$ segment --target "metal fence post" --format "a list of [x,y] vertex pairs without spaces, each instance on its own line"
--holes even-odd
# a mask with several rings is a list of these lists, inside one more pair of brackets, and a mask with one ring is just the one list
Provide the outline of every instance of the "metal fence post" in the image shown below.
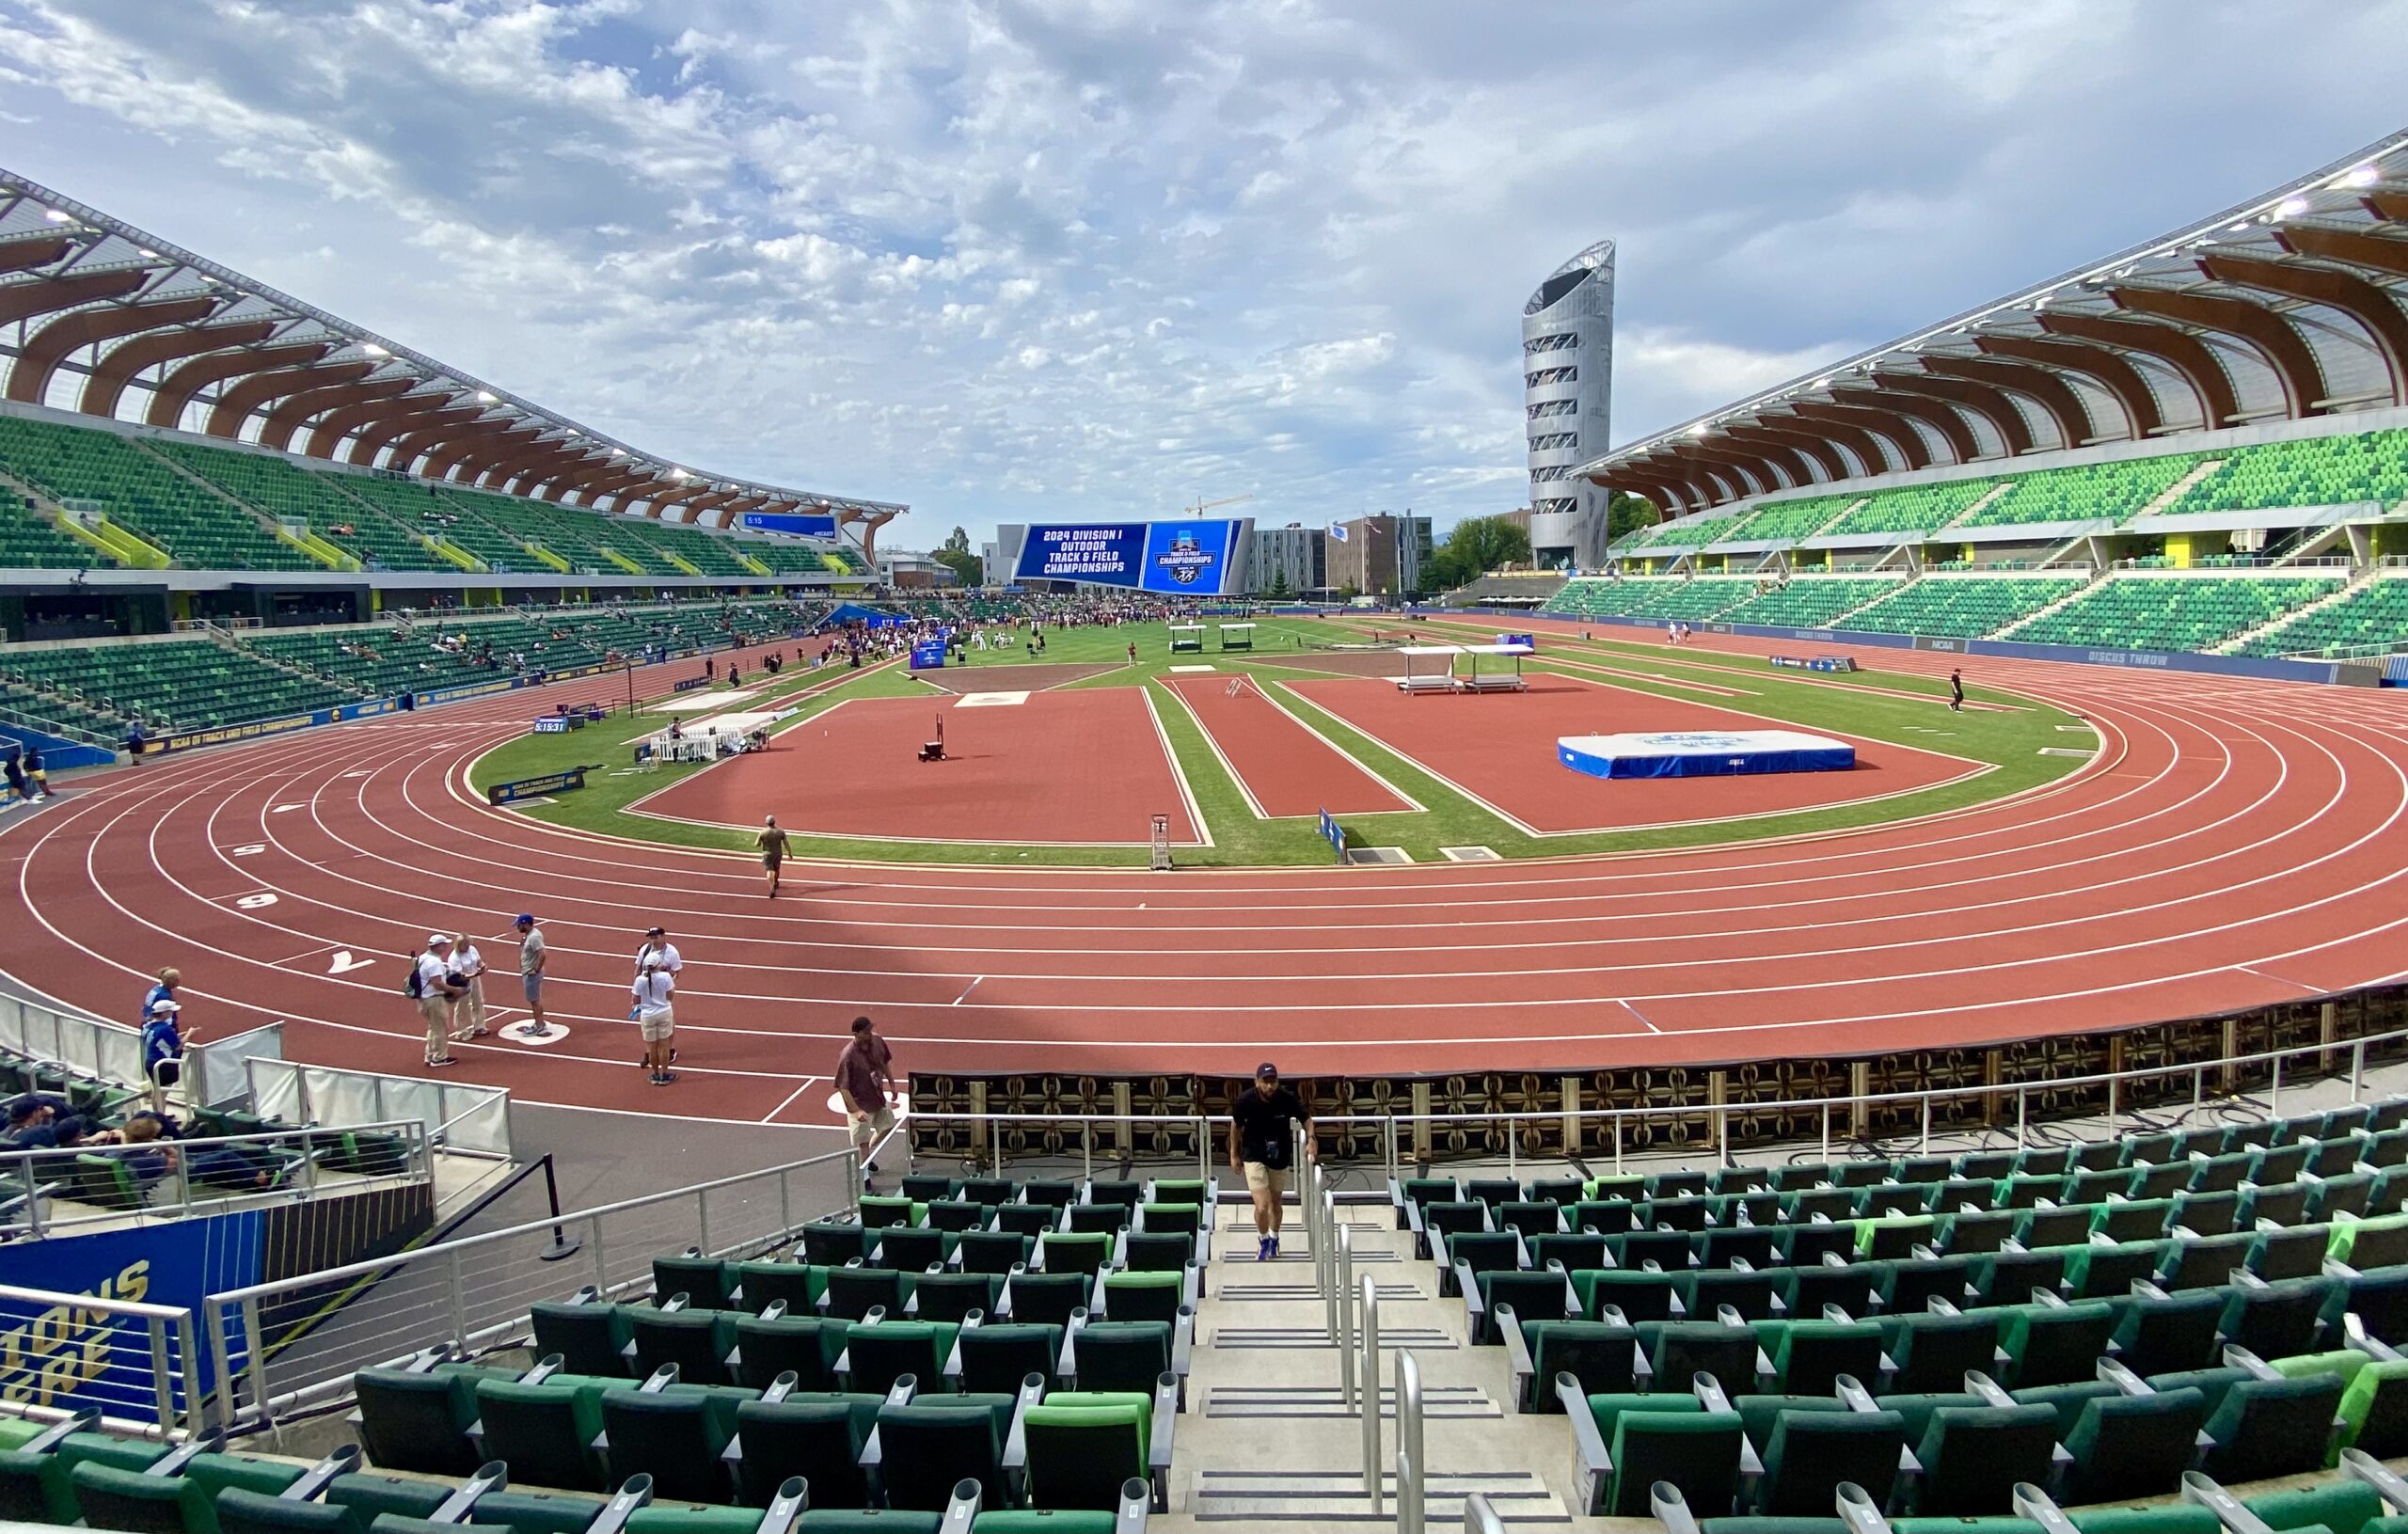
[[154,1402],[162,1436],[174,1432],[177,1415],[174,1399],[174,1378],[169,1363],[166,1320],[153,1316],[145,1319],[150,1348]]
[[2270,1116],[2279,1117],[2281,1114],[2280,1102],[2282,1087],[2283,1056],[2278,1054],[2273,1059],[2269,1104]]
[[1363,1354],[1360,1418],[1363,1454],[1363,1475],[1370,1513],[1376,1517],[1382,1514],[1384,1467],[1380,1449],[1382,1399],[1379,1345],[1378,1302],[1374,1276],[1366,1273],[1361,1280],[1361,1343]]
[[707,1204],[708,1196],[707,1188],[696,1190],[696,1244],[705,1256],[711,1255],[714,1249],[711,1241]]
[[467,1324],[463,1283],[461,1253],[456,1249],[448,1256],[446,1263],[449,1300],[455,1347],[464,1357],[468,1350],[469,1330]]
[[2359,1039],[2353,1045],[2351,1075],[2351,1102],[2356,1105],[2361,1099],[2365,1064],[2366,1046],[2364,1039]]
[[1335,1245],[1338,1280],[1335,1286],[1339,1299],[1331,1313],[1336,1324],[1332,1338],[1338,1349],[1340,1369],[1341,1398],[1345,1406],[1358,1409],[1356,1360],[1354,1350],[1351,1233],[1341,1227]]
[[[259,1425],[264,1428],[274,1427],[266,1376],[266,1351],[263,1345],[257,1297],[246,1297],[242,1303],[241,1316],[244,1332],[246,1372],[248,1377]],[[226,1374],[220,1372],[221,1389],[229,1388]]]
[[1426,1507],[1422,1390],[1418,1364],[1410,1352],[1401,1350],[1396,1356],[1396,1401],[1398,1439],[1397,1527],[1400,1534],[1423,1534]]
[[182,1416],[184,1429],[188,1435],[198,1436],[203,1430],[203,1398],[199,1389],[194,1312],[184,1311],[176,1321],[182,1400]]

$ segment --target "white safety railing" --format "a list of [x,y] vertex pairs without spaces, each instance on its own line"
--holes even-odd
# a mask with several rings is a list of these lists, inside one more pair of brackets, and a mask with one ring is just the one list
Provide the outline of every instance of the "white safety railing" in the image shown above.
[[1426,1516],[1426,1466],[1423,1424],[1423,1396],[1418,1362],[1409,1351],[1399,1350],[1395,1362],[1395,1403],[1398,1441],[1396,1459],[1397,1534],[1423,1534]]
[[1383,1514],[1385,1465],[1382,1459],[1382,1404],[1379,1306],[1376,1275],[1366,1273],[1359,1279],[1359,1332],[1361,1388],[1359,1417],[1362,1446],[1362,1476],[1370,1513],[1375,1518]]
[[[1092,1178],[1099,1154],[1108,1162],[1126,1157],[1140,1161],[1185,1161],[1184,1153],[1172,1157],[1150,1155],[1134,1143],[1142,1129],[1183,1128],[1193,1133],[1197,1176],[1210,1180],[1214,1162],[1213,1133],[1229,1121],[1227,1115],[1013,1114],[927,1111],[911,1108],[907,1128],[930,1129],[945,1125],[968,1125],[967,1147],[933,1152],[914,1142],[914,1154],[949,1160],[958,1155],[968,1163],[1006,1177],[1006,1152],[1001,1129],[1027,1131],[1054,1125],[1075,1130],[1084,1176]],[[1056,1160],[1068,1151],[1023,1152],[1024,1161]]]
[[296,1197],[432,1181],[433,1174],[426,1134],[415,1121],[366,1124],[343,1132],[323,1129],[286,1130],[242,1135],[0,1151],[0,1237],[34,1238],[73,1233],[83,1227],[136,1224],[269,1203],[289,1204]]
[[141,1302],[0,1286],[0,1390],[11,1414],[53,1421],[95,1409],[115,1431],[165,1436],[198,1430],[203,1396],[201,1359],[190,1311]]
[[55,1063],[77,1074],[128,1086],[144,1084],[139,1031],[130,1026],[78,1015],[11,996],[0,996],[0,1049],[36,1061]]
[[430,1142],[439,1150],[514,1160],[511,1102],[508,1089],[463,1083],[398,1077],[255,1055],[245,1060],[253,1112],[277,1121],[314,1124],[334,1128],[407,1118],[423,1125]]
[[858,1152],[843,1151],[456,1240],[387,1257],[209,1295],[198,1318],[216,1377],[232,1384],[218,1393],[217,1425],[232,1431],[270,1428],[281,1417],[342,1400],[362,1359],[405,1359],[431,1346],[468,1354],[517,1344],[528,1337],[530,1306],[592,1284],[608,1299],[642,1296],[651,1285],[653,1257],[696,1247],[706,1255],[740,1258],[773,1251],[794,1239],[803,1222],[857,1212],[862,1179]]
[[1473,1492],[1465,1500],[1463,1526],[1464,1534],[1506,1534],[1506,1526],[1484,1494]]

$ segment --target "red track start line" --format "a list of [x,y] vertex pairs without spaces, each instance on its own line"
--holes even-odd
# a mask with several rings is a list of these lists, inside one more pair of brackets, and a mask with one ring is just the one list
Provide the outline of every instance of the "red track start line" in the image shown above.
[[[752,830],[769,814],[794,834],[869,839],[1075,846],[1146,846],[1152,815],[1167,813],[1172,843],[1200,844],[1187,792],[1144,690],[1125,688],[1060,692],[993,692],[950,697],[849,699],[773,736],[768,751],[723,760],[629,806],[635,814]],[[923,751],[938,737],[945,744],[942,759],[923,759]]]

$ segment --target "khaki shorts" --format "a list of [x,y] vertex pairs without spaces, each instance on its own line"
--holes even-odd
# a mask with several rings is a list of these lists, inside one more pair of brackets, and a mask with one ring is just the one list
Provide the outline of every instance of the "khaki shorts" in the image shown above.
[[1274,1198],[1284,1194],[1287,1185],[1288,1170],[1280,1168],[1273,1168],[1261,1162],[1244,1162],[1244,1168],[1249,1192],[1255,1194],[1269,1193]]
[[673,1007],[664,1007],[657,1012],[640,1015],[638,1021],[642,1039],[647,1043],[665,1041],[672,1037],[674,1030]]
[[852,1117],[850,1122],[851,1139],[856,1147],[866,1149],[875,1144],[877,1140],[894,1130],[896,1120],[890,1107],[882,1105],[867,1118]]

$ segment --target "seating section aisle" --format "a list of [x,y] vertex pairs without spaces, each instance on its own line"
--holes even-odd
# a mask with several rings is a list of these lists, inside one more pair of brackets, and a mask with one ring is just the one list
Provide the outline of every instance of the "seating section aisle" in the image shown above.
[[2224,456],[2222,464],[2165,508],[2170,514],[2374,502],[2387,512],[2408,498],[2408,431],[2387,431],[2239,448]]
[[1593,577],[1575,578],[1538,609],[1545,615],[1575,618],[1627,615],[1654,595],[1682,583],[1677,577],[1624,577],[1618,578]]
[[1932,575],[1923,578],[1839,621],[1834,626],[1844,630],[1965,639],[1988,636],[2078,591],[2085,582],[2082,577]]
[[1727,536],[1731,542],[1771,540],[1792,543],[1810,538],[1862,498],[1852,494],[1785,500],[1761,506]]
[[2337,656],[2393,650],[2408,641],[2408,574],[2393,574],[2366,582],[2339,601],[2251,638],[2236,653],[2253,656]]
[[1798,576],[1774,590],[1719,612],[1719,621],[1782,626],[1825,627],[1841,615],[1891,593],[1905,583],[1904,576]]
[[2062,608],[2011,629],[2003,637],[2028,642],[2169,651],[2205,651],[2331,593],[2341,585],[2342,576],[2212,575],[2192,572],[2178,575],[2121,574],[2099,582]]
[[2005,493],[1967,518],[1952,525],[1952,530],[2059,523],[2106,518],[2120,523],[2139,514],[2183,478],[2199,461],[2198,455],[2179,454],[2032,472],[2013,480]]
[[0,416],[0,468],[55,500],[87,499],[99,502],[109,517],[167,551],[181,567],[196,569],[292,571],[324,569],[296,547],[276,537],[251,513],[183,476],[139,443],[113,433],[74,428],[12,416]]
[[1972,480],[1917,485],[1877,492],[1826,530],[1828,535],[1927,532],[1947,526],[1993,489],[1995,481]]
[[[1516,1410],[1568,1415],[1587,1512],[1639,1517],[1670,1487],[1696,1518],[1829,1513],[1842,1480],[1862,1486],[1876,1512],[1970,1519],[2015,1513],[2019,1484],[2075,1506],[2173,1495],[2194,1469],[2232,1486],[2322,1471],[2353,1449],[2379,1460],[2408,1453],[2408,1103],[2397,1099],[2277,1120],[2244,1121],[2038,1148],[1529,1182],[1422,1178],[1390,1183],[1396,1219],[1464,1306],[1472,1340],[1505,1348]],[[2355,1518],[2382,1506],[2365,1488]]]
[[[406,535],[436,538],[475,557],[492,571],[501,573],[535,573],[548,568],[528,552],[521,541],[480,516],[465,513],[426,482],[374,476],[324,472],[317,477],[338,483],[341,493],[366,501],[380,511]],[[439,567],[448,570],[453,567],[447,560]]]
[[1624,553],[1640,550],[1652,552],[1703,546],[1725,538],[1747,519],[1747,512],[1693,516],[1636,530],[1615,546],[1613,552]]
[[304,521],[311,531],[364,563],[396,571],[432,571],[456,569],[427,547],[420,539],[341,493],[327,475],[309,473],[282,456],[207,447],[164,438],[151,444],[153,449],[252,507],[272,516]]
[[1656,587],[1628,610],[1630,615],[1694,623],[1716,618],[1725,609],[1754,596],[1755,581],[1748,577],[1699,577]]

